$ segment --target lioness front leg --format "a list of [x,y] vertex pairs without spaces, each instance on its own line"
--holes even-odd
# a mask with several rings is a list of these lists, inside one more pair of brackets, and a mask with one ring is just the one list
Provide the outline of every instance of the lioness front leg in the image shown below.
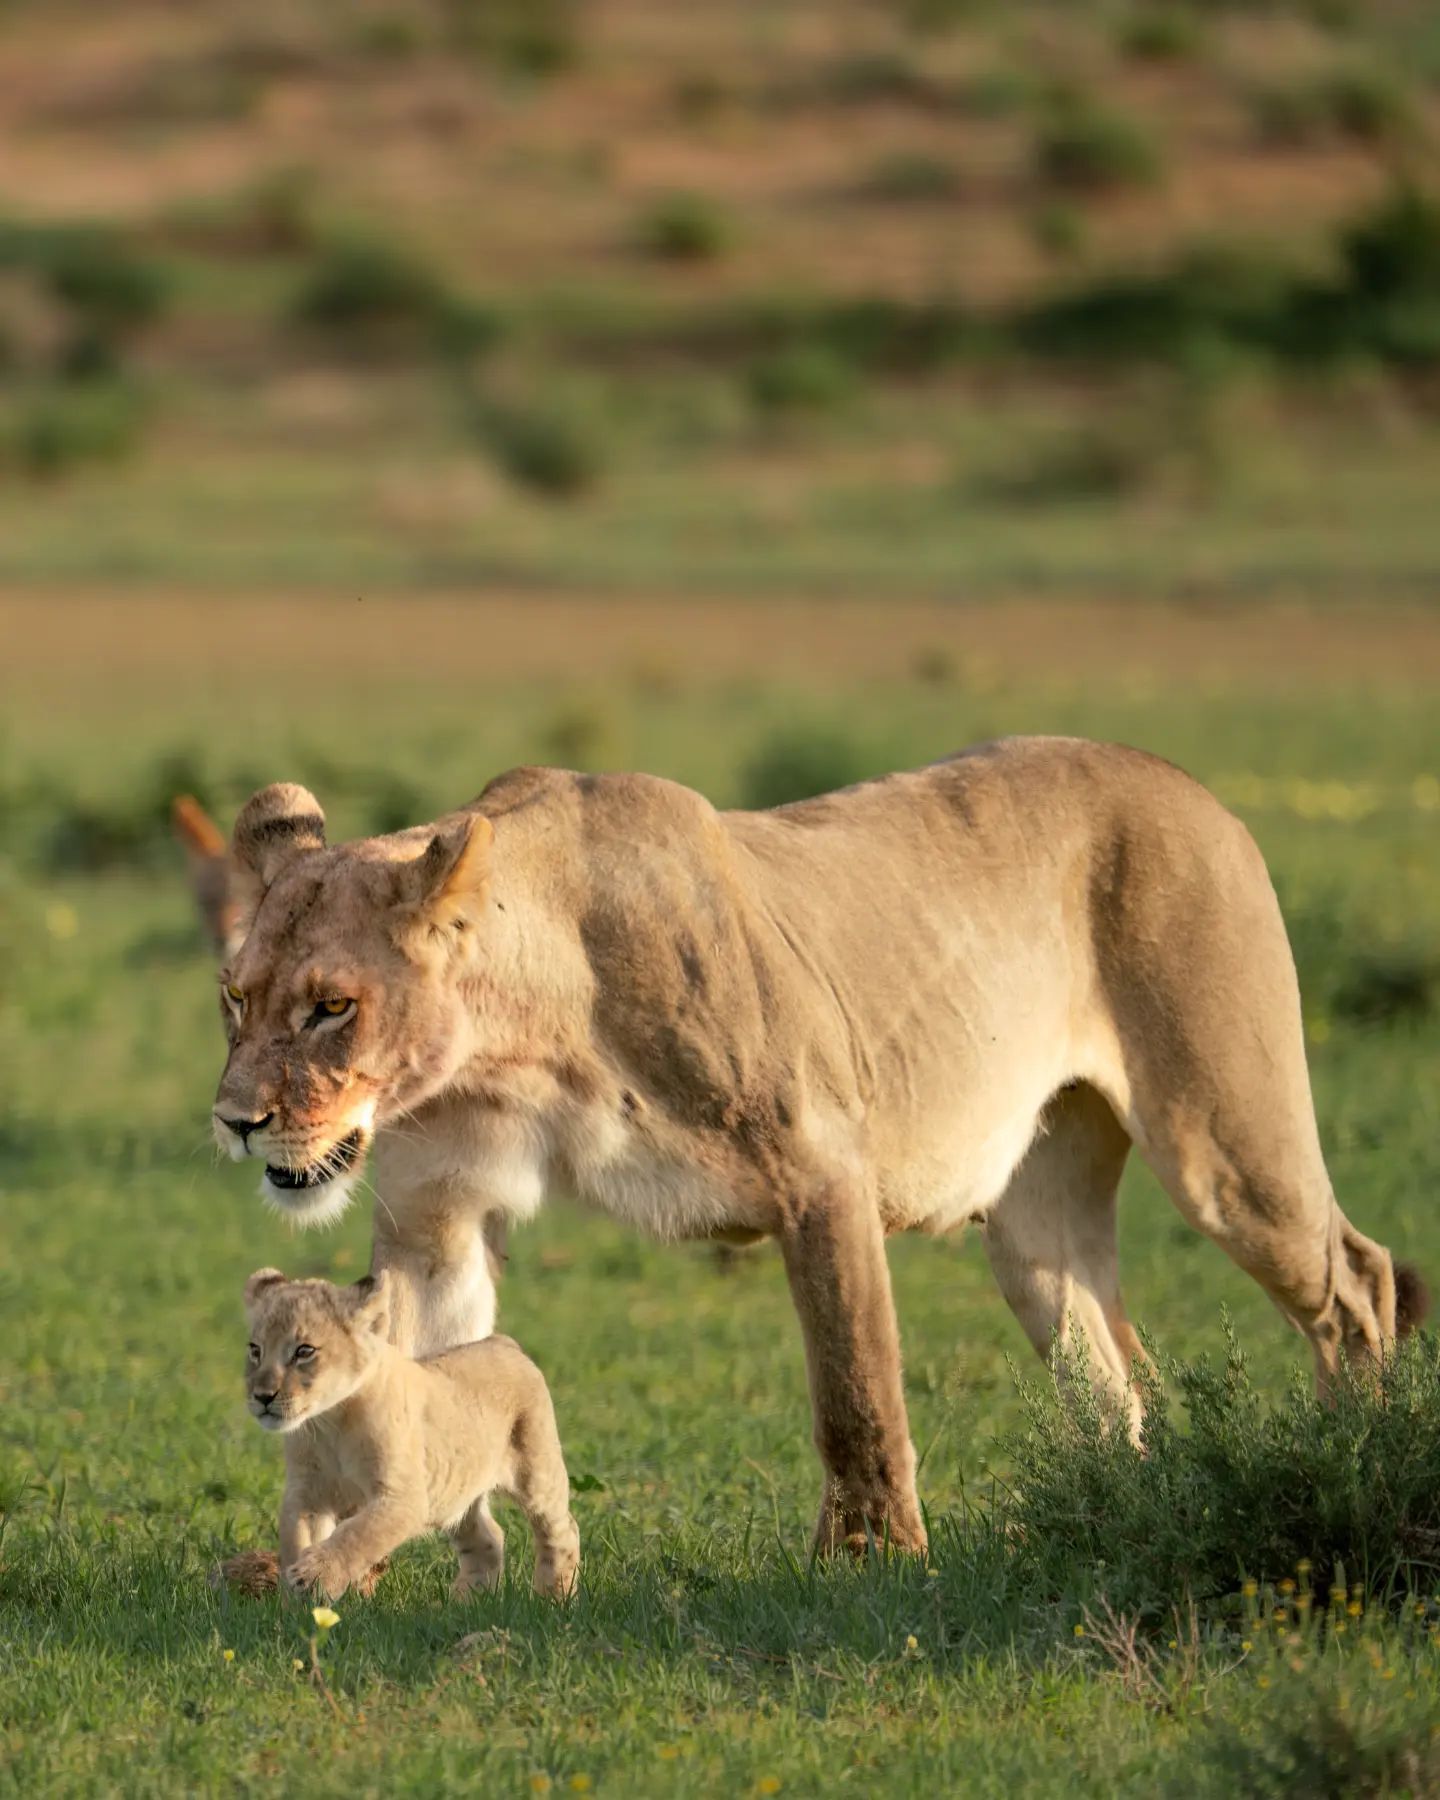
[[868,1540],[923,1554],[928,1541],[915,1488],[915,1462],[902,1389],[899,1339],[881,1226],[874,1208],[863,1195],[834,1187],[790,1208],[780,1236],[785,1266],[804,1334],[817,1447],[826,1476],[815,1542],[820,1555],[844,1548],[863,1553]]
[[337,1598],[352,1586],[368,1591],[367,1582],[375,1565],[425,1528],[424,1509],[405,1498],[388,1497],[371,1503],[339,1525],[327,1539],[299,1552],[293,1562],[284,1568],[287,1583],[300,1590],[317,1590],[327,1598]]

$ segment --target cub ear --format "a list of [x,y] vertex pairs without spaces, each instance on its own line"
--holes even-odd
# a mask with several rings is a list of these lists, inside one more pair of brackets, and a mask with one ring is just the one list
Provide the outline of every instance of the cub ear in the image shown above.
[[290,783],[276,783],[257,791],[243,807],[233,827],[232,854],[238,870],[258,884],[261,891],[270,886],[282,869],[298,855],[325,848],[324,812],[312,794],[304,787]]
[[490,866],[490,850],[495,832],[489,819],[480,814],[469,814],[437,831],[421,856],[400,867],[398,901],[418,914],[429,927],[446,927],[464,915],[483,893]]
[[247,1307],[253,1307],[260,1295],[271,1287],[284,1283],[287,1279],[281,1271],[273,1268],[264,1268],[253,1273],[246,1282],[244,1292],[244,1300]]
[[351,1291],[354,1296],[354,1316],[357,1327],[362,1331],[368,1331],[378,1337],[388,1336],[390,1320],[390,1284],[388,1272],[383,1270],[375,1275],[368,1275],[355,1284]]

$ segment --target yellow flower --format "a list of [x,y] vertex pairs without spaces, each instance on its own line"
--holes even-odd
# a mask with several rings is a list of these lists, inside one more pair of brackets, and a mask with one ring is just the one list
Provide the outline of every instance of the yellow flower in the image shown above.
[[222,1658],[228,1664],[233,1662],[235,1658],[235,1652],[233,1648],[226,1648],[222,1650]]
[[55,902],[47,908],[44,916],[46,927],[51,936],[58,940],[67,940],[73,938],[79,930],[79,919],[74,907],[64,902]]
[[1253,1648],[1251,1640],[1243,1640],[1241,1646],[1242,1652],[1249,1653]]
[[1257,1678],[1257,1685],[1262,1689],[1268,1689],[1271,1684],[1270,1678],[1266,1675],[1262,1675]]
[[1073,1628],[1073,1634],[1077,1639],[1085,1636],[1085,1629],[1082,1623],[1076,1623]]
[[327,1606],[319,1606],[312,1609],[312,1618],[321,1631],[328,1631],[340,1622],[340,1616],[331,1608]]
[[1274,1620],[1278,1623],[1284,1623],[1288,1617],[1285,1608],[1276,1608],[1274,1615]]
[[301,1658],[292,1658],[292,1670],[295,1672],[303,1672],[305,1665]]
[[926,1569],[925,1573],[927,1578],[934,1578],[938,1576],[939,1571],[932,1566]]
[[552,1785],[550,1776],[543,1772],[537,1772],[531,1775],[529,1783],[532,1792],[539,1794],[549,1793]]
[[1357,1618],[1362,1616],[1363,1608],[1358,1601],[1351,1601],[1346,1608],[1347,1614],[1351,1617]]
[[1313,1566],[1309,1558],[1303,1558],[1296,1564],[1297,1574],[1303,1577],[1310,1573]]
[[905,1643],[905,1650],[907,1654],[912,1654],[918,1651],[919,1646],[917,1637],[913,1634],[907,1636]]
[[570,1777],[568,1785],[572,1791],[581,1793],[588,1792],[591,1787],[591,1778],[586,1773],[576,1773]]
[[761,1778],[756,1785],[756,1792],[763,1795],[773,1795],[780,1791],[782,1784],[778,1777],[770,1774]]
[[1177,1640],[1173,1638],[1169,1640],[1168,1648],[1174,1651],[1177,1647]]
[[1278,1585],[1278,1592],[1283,1595],[1288,1595],[1294,1592],[1296,1584],[1292,1579],[1287,1578],[1280,1581]]
[[1243,1583],[1241,1592],[1243,1597],[1249,1599],[1256,1597],[1258,1590],[1258,1584],[1253,1580],[1248,1580]]
[[671,1744],[660,1745],[657,1751],[659,1758],[667,1761],[677,1759],[680,1753],[678,1746]]
[[1347,1626],[1343,1620],[1338,1620],[1332,1628],[1334,1635],[1342,1634],[1347,1631]]

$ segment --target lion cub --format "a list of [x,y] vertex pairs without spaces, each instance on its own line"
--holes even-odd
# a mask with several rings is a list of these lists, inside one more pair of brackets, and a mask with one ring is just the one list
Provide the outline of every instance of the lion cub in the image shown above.
[[390,1345],[386,1274],[343,1289],[323,1280],[288,1280],[273,1268],[252,1274],[244,1290],[250,1333],[247,1388],[250,1410],[262,1428],[286,1434],[286,1483],[280,1516],[280,1567],[288,1585],[334,1597],[363,1582],[375,1564],[422,1531],[443,1530],[460,1553],[454,1595],[500,1584],[504,1536],[489,1511],[488,1496],[496,1490],[517,1500],[534,1530],[536,1591],[559,1597],[572,1591],[579,1564],[578,1529],[569,1509],[569,1485],[549,1391],[541,1372],[512,1339],[497,1335],[416,1362]]

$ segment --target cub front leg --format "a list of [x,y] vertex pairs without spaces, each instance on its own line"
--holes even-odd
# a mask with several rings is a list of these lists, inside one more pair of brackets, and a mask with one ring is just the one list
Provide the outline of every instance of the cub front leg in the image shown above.
[[916,1554],[926,1551],[927,1538],[915,1485],[916,1463],[903,1396],[899,1337],[880,1220],[867,1195],[836,1185],[789,1207],[780,1235],[784,1263],[804,1335],[816,1444],[824,1470],[824,1488],[815,1539],[817,1553],[828,1556],[843,1548],[862,1554],[870,1540]]
[[316,1590],[329,1599],[337,1598],[353,1585],[366,1592],[373,1567],[425,1528],[424,1509],[409,1499],[390,1497],[372,1502],[339,1525],[328,1538],[300,1551],[285,1571],[288,1583],[301,1591]]

